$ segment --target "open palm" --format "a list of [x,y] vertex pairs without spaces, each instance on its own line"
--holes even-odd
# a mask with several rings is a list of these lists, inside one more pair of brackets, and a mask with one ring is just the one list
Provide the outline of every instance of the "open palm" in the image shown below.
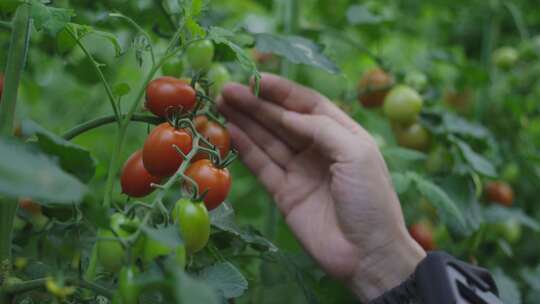
[[[289,226],[306,249],[328,273],[353,285],[359,274],[387,261],[380,258],[380,252],[393,250],[394,245],[408,239],[399,203],[391,184],[388,171],[375,143],[367,132],[323,96],[314,91],[273,75],[266,74],[262,77],[259,98],[253,95],[250,88],[237,84],[231,84],[225,87],[219,104],[220,110],[229,120],[229,130],[242,159],[272,195]],[[361,297],[369,298],[365,291],[359,291]],[[421,256],[423,252],[415,246],[414,250]]]

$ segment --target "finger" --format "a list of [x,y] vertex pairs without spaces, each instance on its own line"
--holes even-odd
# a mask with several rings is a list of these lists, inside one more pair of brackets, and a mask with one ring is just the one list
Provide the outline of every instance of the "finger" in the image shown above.
[[243,85],[237,84],[227,84],[222,91],[222,96],[218,102],[218,107],[220,108],[225,104],[229,105],[236,110],[242,112],[247,116],[253,118],[276,137],[289,146],[293,151],[297,151],[303,147],[305,143],[298,137],[284,129],[281,122],[284,110],[281,106],[263,101],[257,97],[253,95],[249,88]]
[[[285,111],[283,118],[283,125],[290,131],[297,135],[307,140],[323,154],[330,159],[337,162],[346,162],[354,160],[358,155],[357,147],[357,141],[363,138],[356,136],[344,127],[332,119],[327,116],[318,115],[302,114],[290,111]],[[365,140],[370,140],[366,136]]]
[[269,156],[262,151],[257,145],[255,145],[248,135],[232,123],[228,123],[228,128],[234,145],[239,152],[239,156],[244,163],[253,173],[268,191],[272,194],[276,193],[280,187],[280,183],[284,180],[285,172],[275,163],[271,160]]
[[[355,130],[361,127],[345,113],[324,96],[314,90],[273,74],[263,73],[260,83],[260,97],[265,100],[272,102],[281,106],[288,110],[307,114],[326,115],[332,118],[345,127],[350,130]],[[254,84],[252,80],[251,84],[252,88]]]
[[223,102],[220,107],[220,111],[228,120],[237,126],[260,148],[277,164],[284,169],[294,154],[293,151],[279,139],[267,130],[259,123],[253,120],[241,112],[240,111],[236,111],[228,105]]

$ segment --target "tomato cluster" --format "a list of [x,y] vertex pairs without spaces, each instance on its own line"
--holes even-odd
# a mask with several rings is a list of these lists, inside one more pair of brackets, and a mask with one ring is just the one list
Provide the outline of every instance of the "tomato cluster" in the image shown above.
[[[394,79],[390,74],[379,68],[373,68],[365,73],[359,82],[358,87],[359,92],[358,97],[361,104],[367,108],[382,107],[385,115],[390,121],[398,143],[402,146],[408,148],[423,151],[429,149],[430,139],[430,135],[426,129],[419,123],[419,115],[422,109],[423,103],[423,99],[416,89],[408,85],[402,84],[394,85]],[[426,80],[422,73],[410,74],[405,80],[408,84],[421,88],[425,86]]]
[[206,72],[207,81],[198,79],[192,82],[184,79],[174,78],[181,77],[183,66],[176,59],[163,68],[163,72],[174,73],[174,77],[165,75],[152,81],[147,85],[145,106],[153,114],[166,120],[149,132],[142,148],[134,152],[125,163],[120,177],[122,192],[132,198],[145,197],[161,186],[159,184],[171,178],[178,182],[183,195],[171,209],[171,216],[183,239],[183,245],[174,249],[140,232],[141,221],[137,217],[129,218],[121,213],[116,213],[111,217],[110,229],[101,229],[98,234],[97,257],[101,265],[113,272],[120,272],[118,293],[115,299],[120,303],[136,303],[139,294],[133,292],[136,280],[137,269],[131,266],[134,260],[139,260],[145,265],[163,256],[175,255],[176,264],[184,268],[187,254],[193,254],[205,247],[210,237],[210,220],[208,211],[214,209],[224,202],[231,188],[232,179],[227,167],[234,155],[231,151],[231,141],[228,131],[217,118],[211,101],[230,78],[227,70],[222,64],[212,63],[213,49],[211,42],[204,40],[192,45],[186,53],[192,69]]

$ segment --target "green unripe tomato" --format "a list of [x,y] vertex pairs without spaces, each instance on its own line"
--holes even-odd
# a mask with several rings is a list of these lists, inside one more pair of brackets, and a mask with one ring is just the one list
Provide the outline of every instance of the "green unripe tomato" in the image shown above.
[[405,84],[406,84],[419,91],[421,91],[425,89],[427,85],[428,81],[427,77],[424,73],[417,71],[412,71],[407,73],[404,80]]
[[149,237],[144,237],[144,247],[141,258],[144,263],[149,263],[155,259],[161,256],[165,256],[169,255],[172,251],[172,249],[158,241]]
[[416,90],[408,86],[402,85],[398,85],[389,92],[385,99],[383,107],[384,114],[393,122],[408,124],[413,123],[416,119],[422,108],[423,102],[422,98]]
[[109,272],[117,272],[121,268],[123,264],[125,259],[124,254],[124,249],[122,245],[119,240],[114,240],[115,236],[111,230],[105,230],[103,229],[98,232],[98,238],[103,238],[102,240],[98,240],[97,245],[97,254],[99,263]]
[[49,218],[41,213],[39,213],[31,216],[31,223],[34,230],[39,231],[43,230],[49,221]]
[[499,223],[495,223],[496,227],[495,228],[499,235],[501,235],[504,239],[510,243],[514,243],[520,239],[522,231],[522,228],[520,223],[514,219],[509,219],[509,220]]
[[429,153],[427,158],[425,162],[426,170],[430,173],[434,173],[444,171],[450,168],[452,161],[451,156],[446,147],[442,145],[438,145]]
[[227,69],[224,65],[218,63],[214,63],[208,71],[207,76],[208,80],[213,84],[210,88],[210,95],[214,98],[218,96],[221,92],[224,86],[228,82],[230,82],[231,78],[230,74]]
[[208,242],[210,234],[210,221],[208,212],[203,202],[199,202],[195,203],[187,199],[180,199],[176,204],[174,209],[173,218],[178,225],[183,238],[187,253],[192,254],[202,249]]
[[422,151],[426,151],[429,147],[430,139],[430,135],[426,129],[418,123],[415,123],[411,125],[402,129],[396,129],[396,133],[398,144],[402,146],[407,148]]
[[136,282],[135,277],[138,270],[133,266],[129,266],[122,268],[119,275],[118,292],[123,304],[138,304],[139,294],[140,294],[138,285]]
[[512,183],[516,181],[519,177],[520,173],[520,169],[518,164],[514,163],[508,163],[504,168],[501,175],[502,179],[510,183]]
[[207,70],[210,66],[212,62],[214,55],[215,49],[213,43],[209,40],[202,40],[193,43],[187,48],[186,52],[186,56],[191,67],[195,70]]
[[519,55],[516,49],[512,47],[505,46],[498,49],[494,51],[493,56],[493,61],[497,67],[501,68],[502,69],[508,69],[514,66],[518,60],[519,59]]
[[181,78],[184,71],[184,62],[182,58],[176,57],[172,57],[174,58],[171,58],[162,65],[162,72],[164,76],[169,76],[177,78]]

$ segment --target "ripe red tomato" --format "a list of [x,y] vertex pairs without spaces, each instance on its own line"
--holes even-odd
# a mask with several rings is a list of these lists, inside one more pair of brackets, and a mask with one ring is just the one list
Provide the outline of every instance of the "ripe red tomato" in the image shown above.
[[210,234],[210,221],[207,209],[202,203],[195,203],[187,199],[181,199],[176,204],[173,213],[173,218],[178,225],[184,241],[186,251],[190,254],[192,254],[202,249],[208,242]]
[[40,205],[36,203],[29,198],[20,198],[19,201],[19,207],[27,212],[31,215],[35,215],[40,214],[42,213],[42,209]]
[[509,207],[513,204],[514,194],[512,187],[508,184],[504,182],[499,181],[488,182],[485,188],[486,197],[488,201],[498,203],[504,206]]
[[428,132],[422,125],[416,123],[404,128],[394,128],[396,134],[398,143],[402,146],[407,148],[421,151],[425,151],[429,148],[430,136]]
[[[206,139],[218,149],[222,158],[226,156],[230,149],[231,143],[230,136],[227,130],[217,122],[208,119],[208,117],[200,115],[193,120],[196,130]],[[193,158],[196,160],[204,159],[208,158],[208,154],[204,152],[200,152]]]
[[424,222],[418,222],[409,227],[409,233],[413,238],[424,250],[429,251],[436,249],[436,245],[433,238],[433,234],[432,227],[428,224]]
[[207,193],[204,199],[205,204],[208,210],[213,210],[225,200],[230,190],[231,184],[231,177],[227,168],[217,168],[209,159],[203,159],[195,162],[186,170],[185,174],[196,182],[199,189],[199,193],[203,193],[207,191]]
[[179,152],[175,149],[173,145],[177,146],[184,154],[188,154],[192,148],[192,136],[183,129],[176,129],[168,123],[162,123],[153,130],[146,139],[143,149],[142,156],[144,166],[151,175],[159,177],[167,177],[173,175],[182,163],[183,159]]
[[371,108],[372,107],[380,107],[384,102],[384,100],[394,81],[392,76],[388,74],[380,68],[373,68],[364,73],[358,84],[358,98],[361,104],[365,107]]
[[122,192],[131,197],[143,197],[149,194],[155,190],[151,185],[152,183],[157,184],[162,180],[158,177],[152,176],[146,169],[143,164],[142,155],[142,151],[138,150],[131,155],[124,165],[121,176],[121,182]]
[[190,85],[188,81],[171,77],[161,77],[150,82],[146,89],[146,98],[145,107],[154,114],[161,117],[166,117],[169,108],[181,108],[184,113],[192,109],[196,102],[196,92]]

